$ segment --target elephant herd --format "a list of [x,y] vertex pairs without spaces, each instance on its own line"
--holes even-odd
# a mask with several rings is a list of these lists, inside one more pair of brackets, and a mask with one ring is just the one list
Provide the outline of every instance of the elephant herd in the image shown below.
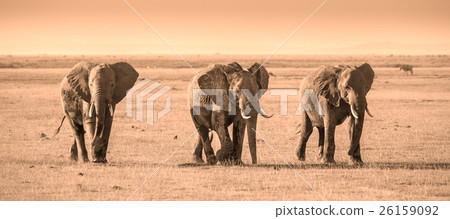
[[[267,115],[259,104],[259,100],[268,88],[270,76],[265,67],[258,63],[253,64],[250,68],[246,69],[236,62],[228,64],[217,64],[209,67],[192,78],[188,86],[188,99],[191,118],[198,133],[192,160],[197,163],[204,163],[203,152],[209,165],[218,163],[225,164],[243,165],[241,158],[244,138],[246,132],[253,165],[257,164],[256,133],[258,115],[269,119],[273,115]],[[334,137],[335,127],[343,123],[348,117],[350,146],[348,153],[350,163],[355,164],[362,164],[360,145],[365,113],[371,116],[367,105],[366,96],[370,89],[374,78],[374,72],[368,63],[357,66],[340,65],[336,66],[322,66],[303,79],[300,88],[300,96],[312,90],[322,110],[308,110],[300,115],[300,137],[295,154],[300,161],[304,161],[306,144],[315,126],[319,131],[318,158],[324,163],[335,163],[334,157],[335,147]],[[91,144],[92,161],[96,163],[107,163],[106,157],[115,107],[126,95],[127,91],[132,88],[139,75],[131,65],[125,62],[110,64],[98,64],[87,62],[80,62],[75,65],[70,72],[61,82],[61,100],[65,116],[55,134],[59,132],[65,118],[69,120],[74,138],[70,151],[70,158],[74,161],[78,161],[78,149],[84,162],[89,162],[84,136],[86,132]],[[213,131],[218,134],[221,147],[215,154],[211,144]],[[227,128],[232,125],[232,139]],[[309,98],[306,103],[313,104],[314,98]]]

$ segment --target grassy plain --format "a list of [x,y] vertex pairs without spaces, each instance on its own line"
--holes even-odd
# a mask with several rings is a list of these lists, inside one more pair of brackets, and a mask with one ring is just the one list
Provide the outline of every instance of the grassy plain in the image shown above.
[[[58,136],[50,137],[63,115],[59,98],[59,84],[73,63],[60,58],[57,65],[51,65],[52,61],[47,61],[48,65],[25,68],[0,68],[0,200],[126,200],[172,153],[177,152],[142,187],[130,200],[320,200],[317,194],[303,182],[302,177],[327,200],[450,200],[450,121],[450,71],[448,57],[434,57],[439,66],[432,64],[433,57],[415,57],[409,60],[392,61],[390,55],[374,59],[376,78],[367,99],[374,118],[366,117],[362,141],[362,155],[366,164],[361,168],[346,165],[348,144],[346,124],[338,127],[336,133],[336,165],[331,166],[321,165],[315,158],[318,135],[316,130],[308,141],[306,162],[297,161],[294,152],[299,136],[294,134],[299,119],[294,113],[298,105],[298,97],[290,96],[288,100],[288,116],[281,116],[279,112],[279,97],[267,94],[260,100],[266,111],[275,113],[271,119],[259,118],[258,131],[267,142],[257,137],[258,165],[238,166],[224,166],[192,165],[191,160],[195,136],[191,137],[195,130],[188,112],[186,94],[188,82],[194,73],[191,69],[178,67],[183,63],[175,58],[165,59],[158,65],[136,64],[141,78],[148,78],[174,88],[156,102],[156,110],[163,109],[165,97],[171,95],[172,111],[152,126],[126,116],[124,100],[117,106],[113,126],[108,155],[109,164],[74,163],[68,159],[72,135],[67,120]],[[282,58],[268,62],[267,69],[275,75],[270,80],[269,88],[298,88],[303,77],[320,64],[337,64],[341,63],[360,64],[360,59],[349,61],[346,57],[330,57],[323,58],[311,57],[295,61],[295,57],[285,57],[285,65]],[[220,60],[200,56],[187,58],[199,69],[209,63],[237,61],[248,67],[255,61],[262,62],[259,58],[230,57]],[[414,77],[403,77],[394,65],[407,62],[416,65]],[[134,63],[133,58],[105,57],[89,57],[93,61],[104,60],[110,62],[124,60]],[[247,142],[244,142],[243,162],[251,163]],[[283,158],[291,164],[300,177],[285,163]],[[215,137],[213,146],[216,150],[220,147]],[[19,57],[17,63],[24,63]],[[272,151],[270,144],[277,152]]]

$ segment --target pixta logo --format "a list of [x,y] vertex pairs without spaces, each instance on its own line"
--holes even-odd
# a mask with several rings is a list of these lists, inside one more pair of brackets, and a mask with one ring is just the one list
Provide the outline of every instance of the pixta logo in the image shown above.
[[[172,89],[170,86],[164,86],[160,88],[161,83],[157,82],[153,82],[149,79],[144,79],[135,85],[129,90],[127,91],[126,100],[126,115],[131,118],[133,118],[133,102],[136,106],[136,120],[144,122],[144,112],[146,112],[146,120],[147,124],[152,125],[154,124],[154,109],[155,101],[162,96]],[[157,112],[157,119],[161,118],[171,111],[171,97],[167,96],[165,100],[165,107],[161,111]],[[152,92],[156,90],[153,94]]]
[[[244,108],[239,107],[246,115],[251,110],[250,105],[260,114],[267,115],[259,103],[259,100],[266,91],[267,90],[261,89],[254,95],[248,89],[243,89],[239,92],[244,95],[245,99],[234,90],[229,90],[227,96],[223,90],[219,89],[193,89],[192,96],[193,115],[201,115],[201,108],[211,111],[222,111],[220,110],[228,111],[230,115],[236,115],[236,107],[239,101]],[[318,98],[312,89],[305,89],[296,110],[295,115],[302,115],[304,112],[316,110],[317,115],[325,115],[324,110],[320,103]],[[270,96],[279,96],[279,109],[282,116],[288,115],[288,96],[298,96],[298,89],[271,89],[269,93]],[[248,102],[248,104],[242,104],[242,102]]]

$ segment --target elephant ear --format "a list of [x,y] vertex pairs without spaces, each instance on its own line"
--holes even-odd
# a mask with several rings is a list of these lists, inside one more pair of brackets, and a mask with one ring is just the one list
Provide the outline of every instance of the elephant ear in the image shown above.
[[[224,72],[224,66],[222,65],[214,65],[214,66],[207,68],[204,73],[203,73],[199,76],[197,81],[200,89],[204,90],[205,89],[213,89],[216,91],[221,91],[224,98],[222,103],[228,103],[228,83],[227,79],[226,72]],[[207,99],[209,99],[216,103],[216,96],[218,95],[212,95],[212,94],[207,96]],[[224,109],[228,111],[228,104],[223,104]]]
[[269,75],[267,71],[264,66],[263,66],[258,63],[254,63],[248,70],[250,73],[256,76],[257,84],[258,82],[259,89],[263,89],[267,90],[268,89],[269,79]]
[[198,84],[201,89],[228,89],[227,79],[224,70],[224,66],[222,65],[215,65],[213,66],[208,68],[198,79]]
[[366,83],[365,88],[366,89],[365,92],[367,94],[371,88],[372,82],[373,84],[374,76],[374,72],[372,68],[368,63],[365,63],[358,67],[355,67],[362,73],[363,79],[364,79]]
[[229,65],[224,66],[224,71],[228,74],[232,74],[239,71],[243,70],[243,69],[237,62],[233,62],[231,63],[227,64]]
[[133,87],[139,75],[137,71],[129,64],[125,62],[120,62],[110,65],[110,67],[114,70],[116,79],[116,84],[112,99],[113,99],[114,104],[116,104],[120,102],[126,95],[127,91],[128,90]]
[[72,69],[67,77],[68,81],[68,82],[71,87],[84,101],[89,102],[90,102],[91,97],[89,87],[89,74],[90,70],[96,66],[96,64],[89,62],[78,62]]
[[340,98],[339,90],[337,84],[338,76],[335,72],[335,68],[330,66],[323,66],[325,67],[321,67],[313,80],[313,88],[315,93],[321,96],[322,96],[328,100],[328,102],[337,107],[339,106]]

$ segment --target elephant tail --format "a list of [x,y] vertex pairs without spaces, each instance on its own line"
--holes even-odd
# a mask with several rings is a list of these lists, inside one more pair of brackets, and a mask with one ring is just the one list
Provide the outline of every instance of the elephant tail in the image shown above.
[[54,137],[60,132],[60,128],[61,128],[66,117],[66,116],[65,114],[62,118],[61,123],[60,121],[60,126],[55,130],[52,137]]

